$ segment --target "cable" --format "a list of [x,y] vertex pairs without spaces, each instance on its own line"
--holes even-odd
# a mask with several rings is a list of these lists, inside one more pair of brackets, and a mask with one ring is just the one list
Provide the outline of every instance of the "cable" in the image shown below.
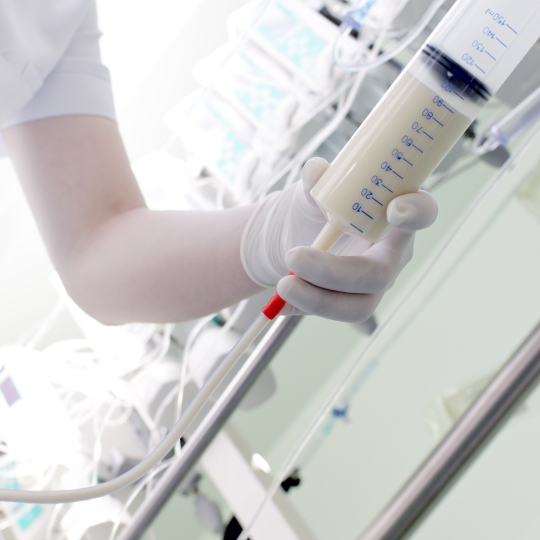
[[118,517],[114,524],[110,535],[108,540],[114,540],[118,529],[120,525],[125,512],[131,505],[137,496],[144,487],[158,474],[169,467],[171,464],[170,460],[166,462],[159,465],[146,476],[134,489],[130,495],[126,502],[122,508]]
[[1,510],[3,514],[11,514],[1,520],[0,521],[0,531],[6,530],[14,525],[21,519],[22,515],[24,515],[20,508],[15,507],[12,512],[8,505],[0,505],[7,507]]
[[251,343],[269,323],[270,319],[261,313],[255,320],[214,372],[189,405],[181,417],[165,438],[152,453],[126,473],[112,480],[96,485],[71,490],[49,491],[36,492],[25,490],[0,489],[0,501],[41,504],[68,503],[91,499],[111,494],[133,483],[142,477],[164,458],[182,435],[227,373],[232,367]]
[[[295,120],[294,125],[282,134],[281,138],[284,139],[290,138],[319,113],[337,100],[354,82],[355,78],[350,77],[334,92],[303,116],[299,119]],[[282,160],[278,165],[278,172],[265,182],[251,188],[241,200],[240,205],[244,205],[259,199],[290,170],[295,165],[294,157]]]
[[111,428],[113,427],[117,427],[124,424],[129,418],[133,412],[134,408],[132,405],[128,406],[124,405],[124,407],[125,411],[121,414],[120,414],[118,418],[114,419],[110,419],[107,424],[107,427]]
[[[175,385],[169,392],[162,401],[158,407],[154,416],[154,429],[150,433],[148,439],[148,446],[147,450],[149,453],[159,444],[160,428],[159,422],[163,414],[168,406],[174,401],[178,398],[178,393],[180,388],[184,383],[181,375],[180,383]],[[158,439],[156,443],[156,438]]]
[[302,116],[298,118],[295,118],[294,125],[284,132],[282,137],[285,139],[290,137],[297,131],[305,125],[320,112],[333,103],[350,87],[354,80],[354,78],[350,76],[343,81],[340,86],[325,98],[319,102],[316,106],[312,108]]
[[[331,121],[327,124],[317,133],[299,150],[294,158],[283,168],[259,189],[254,192],[254,198],[262,199],[276,182],[278,182],[286,173],[290,171],[289,175],[286,181],[286,186],[290,185],[297,177],[299,173],[298,169],[309,157],[339,125],[345,118],[353,104],[361,85],[367,74],[368,69],[364,70],[357,70],[360,72],[346,83],[334,99],[342,97],[343,93],[350,84],[352,87],[346,100],[342,107],[338,109]],[[367,42],[365,48],[368,52],[369,57],[376,57],[382,46],[382,41],[385,36],[385,28],[378,36],[376,42],[371,50],[368,49]]]
[[[247,305],[248,300],[242,300],[237,306],[235,310],[226,323],[220,330],[218,335],[211,344],[209,348],[205,353],[205,358],[212,353],[219,340],[223,338],[226,334],[238,320]],[[176,415],[175,420],[180,417],[181,413],[183,397],[183,392],[184,388],[183,383],[185,379],[187,368],[189,364],[189,355],[191,352],[191,347],[188,348],[187,343],[186,344],[185,354],[183,356],[183,361],[179,393],[177,404]],[[177,441],[175,448],[175,452],[179,454],[181,450],[180,445],[180,441]]]
[[432,175],[426,183],[421,188],[430,192],[441,185],[445,181],[456,176],[461,173],[470,168],[470,166],[478,162],[479,162],[479,158],[474,154],[463,161],[464,162],[454,169],[449,169],[440,173]]
[[305,162],[330,135],[336,130],[347,115],[351,108],[358,92],[366,76],[367,72],[362,72],[356,76],[348,96],[345,101],[332,118],[319,132],[315,134],[297,154],[293,161],[293,167],[289,174],[284,187],[287,187],[293,183],[299,175],[301,167]]
[[[193,328],[188,335],[186,341],[182,355],[181,362],[181,370],[175,416],[175,421],[181,417],[181,413],[184,389],[188,366],[189,364],[189,355],[197,337],[204,328],[217,314],[213,314],[201,319]],[[175,452],[178,453],[181,451],[179,438],[175,445]]]
[[93,447],[92,460],[92,468],[91,483],[96,485],[98,480],[97,475],[98,462],[101,456],[102,448],[101,439],[109,421],[117,407],[121,405],[121,400],[117,398],[113,402],[105,414],[99,427],[97,427],[97,415],[94,419],[95,439]]
[[379,56],[375,59],[370,61],[353,65],[348,65],[344,64],[339,60],[337,52],[340,37],[344,35],[344,30],[339,34],[334,41],[333,54],[335,64],[345,71],[350,72],[356,72],[365,69],[371,69],[379,66],[391,59],[411,44],[420,34],[425,28],[431,19],[446,0],[434,0],[425,13],[418,22],[402,40],[392,48]]
[[167,395],[162,401],[158,407],[155,414],[154,419],[156,426],[159,424],[160,419],[167,407],[173,402],[175,397],[177,394],[182,383],[182,379],[180,379],[180,383],[174,386]]
[[52,540],[52,533],[59,514],[62,509],[65,505],[63,504],[59,504],[54,507],[46,529],[45,536],[45,540]]
[[[25,510],[21,505],[13,504],[3,504],[6,508],[3,513],[8,515],[4,518],[0,520],[0,531],[4,530],[14,525],[24,516],[28,509]],[[34,486],[35,489],[41,489],[49,483],[53,478],[58,466],[56,463],[47,468],[45,474]],[[11,475],[6,476],[4,471],[2,471],[1,479],[11,478],[15,478],[15,475],[11,476]]]
[[[187,370],[189,366],[189,355],[197,337],[204,328],[216,315],[212,315],[202,319],[191,331],[186,341],[181,361],[181,373],[179,383],[172,389],[159,406],[154,417],[154,428],[151,432],[149,438],[149,451],[159,429],[158,422],[165,409],[173,400],[176,392],[178,392],[175,418],[175,422],[181,417],[181,413],[183,398],[183,393],[187,376]],[[214,340],[207,351],[205,357],[211,353],[216,345],[237,321],[247,305],[248,301],[243,299],[238,305],[233,313],[229,318],[226,323],[220,330],[219,334]],[[181,453],[180,441],[178,440],[175,445],[175,454]]]
[[171,335],[174,329],[175,325],[170,323],[164,325],[162,339],[153,351],[147,355],[144,355],[141,360],[143,365],[160,361],[164,358],[168,351],[170,347],[170,343]]
[[[525,152],[540,133],[540,126],[531,135],[509,159],[476,198],[443,243],[441,247],[428,263],[419,277],[383,323],[375,331],[370,340],[353,365],[332,392],[320,411],[316,414],[315,418],[287,459],[269,488],[264,499],[251,519],[249,524],[243,531],[237,540],[246,540],[254,524],[294,465],[299,456],[326,417],[332,409],[336,401],[346,388],[349,382],[364,359],[396,317],[414,295],[424,280],[441,258],[479,206],[499,183],[513,166],[516,161]],[[507,197],[503,204],[509,202]]]

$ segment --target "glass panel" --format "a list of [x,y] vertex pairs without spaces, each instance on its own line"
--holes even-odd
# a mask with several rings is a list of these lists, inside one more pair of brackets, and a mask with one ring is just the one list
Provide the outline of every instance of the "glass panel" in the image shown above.
[[532,540],[537,538],[540,530],[540,519],[537,509],[540,498],[540,470],[538,466],[538,457],[540,450],[539,426],[540,390],[536,389],[504,428],[489,445],[478,459],[451,490],[440,504],[411,537],[414,540],[425,540],[429,539],[448,540],[453,539],[474,540],[487,537],[491,540],[505,540],[509,538],[520,540]]

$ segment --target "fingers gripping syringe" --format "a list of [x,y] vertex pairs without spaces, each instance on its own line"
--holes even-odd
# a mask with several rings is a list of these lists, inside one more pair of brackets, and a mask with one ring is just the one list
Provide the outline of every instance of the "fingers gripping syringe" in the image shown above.
[[[376,243],[389,227],[385,212],[391,200],[402,194],[416,192],[463,133],[487,101],[496,91],[540,36],[540,1],[522,2],[507,0],[458,0],[314,187],[311,193],[328,219],[328,223],[314,243],[314,247],[327,251],[343,233],[358,235]],[[73,490],[40,492],[0,489],[0,500],[27,503],[55,503],[79,501],[106,495],[123,488],[142,477],[164,458],[186,430],[225,375],[266,325],[280,313],[286,303],[276,294],[212,375],[159,446],[144,460],[122,476],[95,486]]]

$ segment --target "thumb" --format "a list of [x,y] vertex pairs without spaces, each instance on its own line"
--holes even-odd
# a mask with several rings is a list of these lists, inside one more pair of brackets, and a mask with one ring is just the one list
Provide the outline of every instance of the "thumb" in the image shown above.
[[425,191],[420,190],[416,193],[407,194],[397,197],[390,202],[387,211],[387,218],[389,223],[395,227],[410,231],[417,231],[429,227],[435,220],[437,216],[438,210],[437,204],[432,195]]
[[319,157],[315,157],[306,162],[302,170],[302,183],[304,192],[307,198],[311,200],[310,192],[320,178],[330,165],[324,158]]

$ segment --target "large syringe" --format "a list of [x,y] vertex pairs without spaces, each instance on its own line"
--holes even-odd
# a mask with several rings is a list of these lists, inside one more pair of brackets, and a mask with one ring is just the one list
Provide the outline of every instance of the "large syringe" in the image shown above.
[[417,191],[465,131],[482,107],[503,83],[540,36],[540,1],[512,2],[508,0],[463,0],[457,2],[340,153],[311,192],[328,219],[334,234],[345,233],[356,234],[376,243],[387,230],[386,210],[390,201],[400,195]]
[[[373,242],[378,241],[389,227],[386,217],[387,207],[391,200],[402,194],[416,192],[464,132],[483,106],[502,84],[540,36],[540,0],[458,0],[313,188],[312,194],[329,221],[313,245],[328,250],[343,233],[359,235]],[[229,370],[266,325],[279,314],[285,303],[277,293],[212,375],[162,442],[148,457],[122,476],[101,484],[75,490],[40,492],[0,489],[0,501],[35,503],[73,502],[107,495],[136,481],[163,459],[185,431]]]

